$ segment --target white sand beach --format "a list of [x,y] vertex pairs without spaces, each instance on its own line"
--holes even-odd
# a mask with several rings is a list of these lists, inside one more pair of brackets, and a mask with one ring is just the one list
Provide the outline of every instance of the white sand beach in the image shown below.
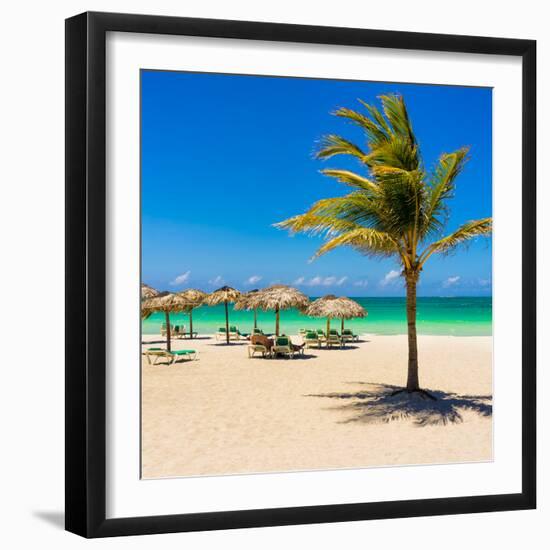
[[[386,336],[364,335],[358,343],[350,343],[346,349],[309,349],[303,358],[247,359],[247,342],[219,343],[210,335],[191,340],[173,340],[172,349],[194,349],[198,351],[198,360],[151,366],[142,360],[142,477],[147,478],[366,467],[411,464],[487,461],[492,459],[492,337],[419,336],[420,384],[439,398],[434,402],[418,398],[388,397],[393,385],[400,386],[405,382],[407,366],[407,336]],[[144,335],[144,349],[161,340],[159,336]],[[292,336],[293,343],[301,343],[300,337]]]

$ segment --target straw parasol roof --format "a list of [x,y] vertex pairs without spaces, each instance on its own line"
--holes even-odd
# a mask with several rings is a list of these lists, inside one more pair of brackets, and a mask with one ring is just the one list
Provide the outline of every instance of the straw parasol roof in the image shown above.
[[313,301],[307,309],[305,313],[308,317],[327,318],[327,336],[330,330],[330,320],[333,318],[338,318],[342,320],[341,328],[343,331],[344,325],[344,320],[359,317],[365,317],[367,314],[366,310],[357,302],[346,297],[337,297],[334,295],[327,295]]
[[153,312],[165,312],[167,345],[167,350],[171,351],[171,331],[169,314],[177,312],[188,311],[189,307],[189,302],[177,294],[169,293],[166,294],[158,295],[142,302],[141,307],[141,314],[143,319],[148,318]]
[[141,298],[142,300],[151,298],[156,296],[160,293],[157,290],[148,285],[142,282],[141,287]]
[[254,308],[248,308],[248,303],[251,297],[259,291],[258,289],[254,289],[247,292],[248,293],[243,293],[239,299],[235,304],[234,309],[239,310],[249,310]]
[[225,329],[226,333],[226,343],[229,344],[229,322],[228,303],[233,303],[238,301],[242,295],[239,291],[231,287],[223,286],[212,293],[205,298],[205,303],[212,306],[224,303],[225,309],[225,313],[226,325]]
[[311,317],[320,317],[333,318],[348,319],[360,317],[364,317],[368,314],[363,307],[355,301],[345,297],[337,297],[334,295],[327,295],[317,299],[310,304],[305,313]]
[[189,315],[189,320],[190,338],[193,339],[193,309],[202,305],[207,295],[206,293],[200,290],[191,288],[178,293],[178,295],[188,302],[189,305],[187,311]]
[[223,286],[213,292],[205,298],[204,302],[211,306],[216,305],[223,303],[233,303],[239,300],[242,295],[239,291],[231,287]]
[[202,304],[207,296],[207,293],[197,289],[190,288],[184,291],[177,293],[180,297],[184,298],[187,302],[195,307]]
[[142,316],[146,318],[155,312],[159,311],[167,313],[170,313],[186,311],[189,307],[189,302],[178,294],[169,293],[160,295],[145,300],[141,305]]
[[309,300],[307,296],[297,289],[286,285],[274,285],[256,292],[247,299],[248,309],[260,309],[264,311],[288,309],[295,308],[303,311],[309,305]]
[[259,309],[265,311],[274,310],[276,314],[276,335],[279,335],[279,314],[280,310],[295,308],[301,311],[308,307],[309,301],[307,296],[297,289],[286,285],[273,285],[257,292],[247,297],[245,309]]

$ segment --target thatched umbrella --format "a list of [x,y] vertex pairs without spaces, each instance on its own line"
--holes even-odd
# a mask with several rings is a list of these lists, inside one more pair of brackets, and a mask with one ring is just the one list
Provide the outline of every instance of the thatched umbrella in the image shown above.
[[341,333],[344,329],[344,323],[345,319],[359,318],[363,318],[368,315],[368,311],[364,308],[356,301],[346,297],[339,297],[338,300],[341,304],[342,308],[341,323]]
[[204,302],[212,306],[223,303],[225,307],[226,327],[226,343],[229,344],[229,324],[228,303],[234,303],[238,301],[242,295],[238,290],[227,286],[223,286],[212,293],[205,298]]
[[160,293],[157,290],[142,282],[141,287],[141,298],[142,300],[152,298],[158,295]]
[[259,291],[258,289],[254,289],[242,295],[240,299],[235,303],[234,310],[246,310],[248,311],[253,310],[254,314],[254,329],[258,328],[257,327],[257,308],[253,307],[249,307],[249,301],[251,297]]
[[313,301],[307,309],[305,313],[310,317],[327,318],[327,338],[330,332],[330,322],[332,318],[338,318],[342,319],[342,330],[344,326],[344,319],[348,319],[356,317],[364,317],[366,313],[364,309],[356,302],[348,298],[342,297],[337,297],[334,295],[327,295]]
[[188,310],[189,304],[187,301],[177,294],[168,293],[153,297],[142,302],[141,308],[142,318],[147,318],[153,313],[159,311],[165,314],[167,346],[167,351],[171,351],[171,338],[170,313],[182,312]]
[[190,333],[190,338],[193,339],[193,321],[192,319],[193,309],[202,305],[207,295],[206,293],[200,290],[191,288],[184,291],[178,293],[178,295],[188,302],[188,307],[187,311],[189,315]]
[[309,300],[307,296],[298,290],[292,287],[284,285],[273,285],[257,292],[248,298],[247,303],[247,309],[260,309],[264,311],[274,310],[276,315],[276,336],[279,335],[280,310],[295,308],[299,310],[304,310],[309,305]]

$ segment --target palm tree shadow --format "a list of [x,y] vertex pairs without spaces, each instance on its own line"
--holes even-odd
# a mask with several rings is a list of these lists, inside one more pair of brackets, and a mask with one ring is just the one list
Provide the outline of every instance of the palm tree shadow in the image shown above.
[[435,390],[429,390],[430,394],[437,399],[428,399],[417,393],[410,394],[403,392],[393,395],[400,387],[386,384],[370,383],[361,383],[367,386],[365,390],[353,393],[342,392],[338,393],[311,394],[307,396],[335,399],[345,401],[334,409],[352,412],[355,414],[341,423],[357,422],[366,423],[387,423],[397,420],[411,420],[416,426],[444,425],[451,423],[459,423],[463,421],[461,412],[472,411],[484,417],[492,417],[492,395],[461,395]]

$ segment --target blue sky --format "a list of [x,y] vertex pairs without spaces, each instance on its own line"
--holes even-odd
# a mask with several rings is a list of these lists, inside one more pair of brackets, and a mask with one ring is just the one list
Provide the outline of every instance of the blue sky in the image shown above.
[[[358,128],[329,114],[340,106],[361,109],[357,97],[371,104],[383,93],[399,93],[404,95],[426,168],[432,167],[440,154],[469,144],[471,159],[457,181],[457,191],[450,204],[449,231],[469,220],[492,215],[492,93],[490,89],[426,85],[171,72],[142,71],[142,280],[156,288],[172,290],[193,287],[211,291],[226,283],[242,290],[266,286],[276,282],[297,285],[312,297],[330,293],[354,296],[398,296],[404,294],[397,261],[366,258],[351,249],[336,250],[312,262],[308,261],[323,240],[303,235],[290,236],[271,224],[306,211],[315,200],[347,193],[349,189],[318,172],[325,167],[361,170],[356,161],[339,156],[322,162],[312,156],[323,134],[336,133],[363,145],[364,139]],[[422,275],[418,295],[432,296],[461,295],[491,295],[491,240],[482,238],[454,255],[429,259]]]

